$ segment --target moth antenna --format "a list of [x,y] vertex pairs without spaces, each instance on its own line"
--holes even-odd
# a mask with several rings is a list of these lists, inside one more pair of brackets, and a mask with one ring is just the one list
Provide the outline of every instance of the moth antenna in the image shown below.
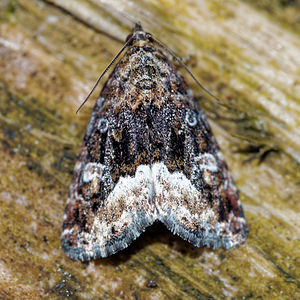
[[156,43],[165,50],[181,65],[189,74],[192,77],[199,87],[216,100],[219,104],[224,105],[216,96],[201,84],[193,74],[181,60],[168,48],[159,41],[153,37],[152,38],[155,43]]
[[96,88],[101,80],[102,78],[114,63],[118,58],[120,55],[132,40],[133,38],[133,36],[131,36],[126,42],[117,54],[112,60],[109,64],[105,69],[96,82],[96,83],[88,95],[78,109],[77,108],[76,115],[88,100],[93,93]]

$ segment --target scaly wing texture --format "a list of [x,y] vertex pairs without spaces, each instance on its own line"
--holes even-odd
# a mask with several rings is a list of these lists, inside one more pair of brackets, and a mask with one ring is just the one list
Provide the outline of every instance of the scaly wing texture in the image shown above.
[[[221,246],[227,249],[236,246],[245,241],[247,230],[241,204],[239,200],[238,193],[229,174],[227,166],[201,109],[182,101],[182,107],[173,113],[168,119],[168,128],[170,137],[169,153],[165,153],[165,158],[152,166],[152,175],[154,179],[155,192],[156,196],[155,203],[158,213],[158,217],[170,230],[196,246],[207,246],[215,249]],[[182,154],[176,158],[170,149]],[[174,162],[177,166],[174,171]],[[180,129],[177,124],[181,124]]]
[[75,169],[65,213],[62,238],[63,247],[69,257],[75,259],[86,260],[99,257],[105,257],[125,248],[151,224],[156,220],[160,220],[173,232],[197,246],[220,247],[230,248],[244,242],[247,232],[244,218],[238,195],[216,142],[202,111],[195,103],[192,93],[182,77],[159,50],[150,42],[143,41],[130,47],[113,71],[103,89],[93,111]]
[[154,191],[150,168],[149,153],[147,137],[148,133],[144,112],[135,113],[128,108],[131,100],[131,93],[122,93],[125,81],[119,77],[124,74],[119,72],[120,64],[128,64],[128,54],[123,59],[116,67],[102,91],[93,111],[91,118],[75,168],[73,178],[65,211],[65,217],[63,225],[62,244],[68,256],[74,259],[79,259],[83,261],[99,257],[105,257],[127,247],[133,239],[137,238],[155,219],[155,212],[153,200]]

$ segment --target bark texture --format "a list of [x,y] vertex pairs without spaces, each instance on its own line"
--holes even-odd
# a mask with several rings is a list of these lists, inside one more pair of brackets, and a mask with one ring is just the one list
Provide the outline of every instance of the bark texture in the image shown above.
[[[234,298],[295,299],[300,297],[300,77],[299,1],[263,1],[255,5],[250,1],[208,1],[203,0],[181,1],[139,1],[27,0],[11,1],[3,0],[0,4],[0,298],[13,299],[54,299],[68,297],[72,299],[212,299]],[[124,40],[138,19],[145,28],[182,58],[200,81],[220,99],[220,103],[205,95],[186,72],[182,73],[191,86],[208,118],[238,187],[250,232],[246,244],[232,250],[214,250],[194,247],[168,232],[162,225],[154,225],[128,248],[117,255],[83,264],[68,259],[61,249],[60,238],[63,212],[74,165],[96,96],[75,116],[75,111],[90,90],[98,76],[122,46]]]

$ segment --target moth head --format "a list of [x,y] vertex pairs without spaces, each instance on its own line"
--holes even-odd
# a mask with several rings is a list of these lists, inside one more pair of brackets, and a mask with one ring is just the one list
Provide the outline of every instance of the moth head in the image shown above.
[[129,45],[142,46],[145,44],[153,41],[152,35],[149,33],[144,31],[140,23],[136,23],[131,34],[128,35],[126,39],[126,44],[128,41]]

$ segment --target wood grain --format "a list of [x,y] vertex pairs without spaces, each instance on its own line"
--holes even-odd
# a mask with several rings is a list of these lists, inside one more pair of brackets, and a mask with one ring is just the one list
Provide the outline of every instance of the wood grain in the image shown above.
[[[3,0],[0,5],[0,236],[0,299],[54,299],[68,297],[72,299],[249,299],[300,299],[300,61],[299,17],[300,8],[299,1],[284,5],[284,1],[270,1],[269,10],[264,6],[252,6],[250,1],[142,1],[50,0],[46,1],[28,0],[11,1]],[[109,258],[83,264],[68,259],[61,249],[60,236],[63,212],[73,167],[96,95],[76,116],[75,110],[88,93],[98,76],[121,47],[136,20],[142,21],[143,27],[180,56],[187,59],[188,66],[200,81],[220,99],[221,104],[204,94],[182,69],[183,74],[192,87],[209,119],[240,192],[249,228],[249,237],[246,244],[233,250],[218,250],[198,249],[174,236],[159,224],[153,226],[126,250]]]

